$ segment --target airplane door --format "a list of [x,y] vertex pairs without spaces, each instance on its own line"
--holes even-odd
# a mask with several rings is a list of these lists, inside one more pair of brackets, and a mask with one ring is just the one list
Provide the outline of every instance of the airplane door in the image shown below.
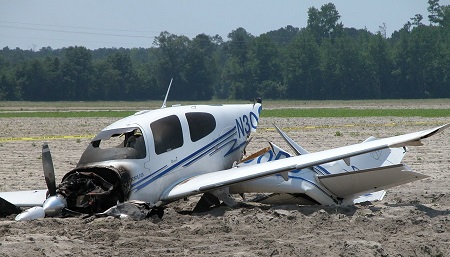
[[169,115],[171,116],[164,117],[155,121],[150,124],[151,131],[153,136],[153,142],[148,144],[153,146],[149,151],[152,155],[150,159],[151,161],[158,160],[157,162],[160,167],[154,167],[157,169],[165,167],[169,168],[177,164],[180,160],[181,153],[184,142],[183,131],[179,117],[175,115]]

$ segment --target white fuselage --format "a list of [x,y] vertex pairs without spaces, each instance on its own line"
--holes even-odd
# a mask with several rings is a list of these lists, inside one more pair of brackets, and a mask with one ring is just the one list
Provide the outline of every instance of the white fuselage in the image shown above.
[[[90,163],[83,166],[107,166],[124,167],[129,173],[131,182],[128,200],[141,200],[155,205],[165,192],[184,179],[207,173],[231,168],[233,164],[241,159],[249,134],[256,129],[262,104],[257,104],[208,106],[206,105],[178,106],[149,111],[142,111],[113,123],[99,133],[127,128],[139,128],[145,141],[146,154],[144,158],[112,160]],[[171,143],[160,143],[169,141]]]

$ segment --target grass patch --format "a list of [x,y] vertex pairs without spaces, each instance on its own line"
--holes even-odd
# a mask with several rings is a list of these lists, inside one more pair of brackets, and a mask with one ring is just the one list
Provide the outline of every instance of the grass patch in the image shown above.
[[262,117],[384,117],[388,116],[403,117],[450,117],[450,109],[360,109],[338,108],[307,108],[303,109],[283,109],[263,110],[261,114]]

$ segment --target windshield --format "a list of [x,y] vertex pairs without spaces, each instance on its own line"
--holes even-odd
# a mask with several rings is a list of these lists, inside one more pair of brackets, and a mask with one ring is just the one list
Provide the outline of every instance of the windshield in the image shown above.
[[116,129],[104,131],[101,131],[91,142],[81,157],[78,165],[102,161],[122,159],[142,159],[146,157],[146,147],[144,137],[140,128],[136,127],[132,127],[130,128]]

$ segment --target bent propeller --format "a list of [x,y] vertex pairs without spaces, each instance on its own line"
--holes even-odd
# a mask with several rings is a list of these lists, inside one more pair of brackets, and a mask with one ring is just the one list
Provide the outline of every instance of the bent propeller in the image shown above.
[[49,197],[45,200],[42,207],[34,207],[27,210],[23,212],[16,216],[15,220],[30,220],[42,218],[46,217],[52,217],[57,216],[61,214],[63,210],[67,205],[66,199],[62,196],[56,193],[56,185],[54,169],[51,155],[50,150],[47,143],[44,143],[42,149],[42,158],[43,168],[45,179],[47,185]]

